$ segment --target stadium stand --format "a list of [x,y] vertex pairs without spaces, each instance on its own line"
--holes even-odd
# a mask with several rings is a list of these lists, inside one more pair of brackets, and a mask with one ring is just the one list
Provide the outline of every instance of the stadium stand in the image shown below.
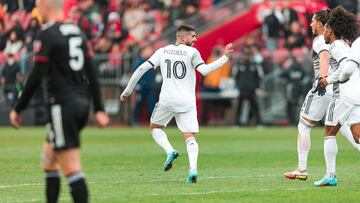
[[[244,46],[250,46],[255,58],[262,65],[265,75],[260,82],[256,98],[259,102],[260,115],[264,124],[287,123],[285,112],[282,106],[285,99],[286,82],[279,76],[289,65],[284,65],[290,54],[296,56],[299,62],[303,63],[309,79],[303,83],[311,82],[309,53],[311,46],[311,36],[308,31],[309,21],[312,12],[324,8],[328,2],[332,7],[334,2],[316,1],[282,1],[256,0],[248,1],[226,0],[174,0],[170,1],[152,0],[147,1],[135,0],[65,0],[64,11],[70,21],[79,25],[90,40],[95,53],[94,57],[98,72],[107,111],[115,117],[115,123],[130,124],[132,115],[132,105],[120,107],[118,103],[118,95],[122,90],[133,70],[133,65],[141,47],[150,46],[155,49],[174,40],[174,33],[177,26],[184,23],[192,24],[197,28],[199,35],[196,45],[204,59],[208,58],[213,48],[230,42],[234,43],[236,50],[242,50]],[[42,22],[35,7],[35,1],[0,1],[0,64],[6,64],[10,55],[19,66],[20,74],[26,75],[32,66],[32,44]],[[271,18],[280,25],[277,36],[269,35],[266,27]],[[198,79],[197,90],[199,92],[198,109],[200,116],[202,101],[207,97],[200,93],[203,86],[202,82]],[[237,105],[233,100],[231,109],[227,110],[230,118],[219,124],[234,124],[236,119],[231,113]],[[6,109],[5,96],[1,89],[0,96],[0,108]],[[239,52],[231,61],[231,66],[241,59],[243,53]],[[237,98],[239,93],[226,93],[220,94],[231,99]],[[155,72],[154,92],[161,81]],[[235,88],[229,81],[224,89],[230,90]],[[219,97],[219,95],[213,95],[209,97]]]

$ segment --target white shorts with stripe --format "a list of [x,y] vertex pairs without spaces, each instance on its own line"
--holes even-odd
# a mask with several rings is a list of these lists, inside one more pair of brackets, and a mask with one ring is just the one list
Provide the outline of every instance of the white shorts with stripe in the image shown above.
[[346,122],[351,126],[354,124],[360,123],[360,105],[353,104],[353,103],[347,100],[342,98],[337,98],[339,99],[334,99],[330,104],[328,109],[325,121],[325,125],[331,126],[335,126],[340,123],[342,125]]
[[199,132],[199,126],[197,118],[197,113],[196,108],[194,108],[188,111],[184,112],[174,112],[169,110],[165,107],[157,103],[153,111],[151,118],[151,123],[159,125],[166,126],[174,116],[175,120],[178,127],[182,132],[192,132],[196,133]]
[[310,89],[303,103],[300,114],[302,118],[303,117],[309,120],[315,121],[319,121],[323,118],[326,113],[328,106],[330,103],[332,99],[332,95],[330,94],[326,94],[323,96],[319,96],[317,92],[316,93],[312,93],[312,89],[311,91]]

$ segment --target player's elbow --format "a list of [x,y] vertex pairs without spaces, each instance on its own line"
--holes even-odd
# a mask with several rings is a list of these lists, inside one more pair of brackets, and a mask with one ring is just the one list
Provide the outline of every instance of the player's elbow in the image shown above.
[[200,66],[196,69],[204,76],[205,76],[209,74],[209,70],[208,72],[207,69],[206,64],[205,66],[204,64]]

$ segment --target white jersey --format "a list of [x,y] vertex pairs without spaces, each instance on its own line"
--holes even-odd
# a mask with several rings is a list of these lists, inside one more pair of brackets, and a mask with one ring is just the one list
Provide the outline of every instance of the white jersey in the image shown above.
[[358,87],[360,83],[360,73],[359,69],[360,57],[360,37],[358,37],[352,44],[350,53],[348,57],[348,61],[349,59],[357,64],[357,68],[354,70],[349,79],[347,82],[340,84],[340,89],[341,93],[340,96],[350,101],[354,104],[360,105],[360,91]]
[[[350,48],[348,44],[343,40],[335,40],[330,46],[330,72],[333,73],[339,68],[341,63],[345,63],[350,51]],[[339,83],[337,82],[333,84],[333,96],[335,97],[339,97]]]
[[171,111],[178,112],[185,112],[191,110],[192,108],[196,108],[196,98],[195,94],[196,76],[195,69],[204,63],[203,59],[202,59],[198,50],[193,47],[180,44],[181,45],[169,45],[157,50],[148,60],[155,68],[160,66],[162,76],[163,80],[159,99],[159,103]]
[[[320,70],[320,56],[319,56],[321,52],[325,51],[329,52],[330,47],[329,45],[325,43],[324,36],[322,35],[318,35],[320,36],[315,37],[313,41],[312,49],[313,49],[312,57],[314,70],[314,74],[315,78],[319,78]],[[330,69],[328,74],[331,74]],[[335,63],[334,61],[331,63]]]

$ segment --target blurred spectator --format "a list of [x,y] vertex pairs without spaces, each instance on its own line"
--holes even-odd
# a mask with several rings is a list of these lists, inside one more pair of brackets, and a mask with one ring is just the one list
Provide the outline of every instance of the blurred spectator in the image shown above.
[[25,38],[28,37],[32,38],[31,39],[31,44],[35,38],[40,30],[40,24],[38,20],[39,19],[33,18],[30,21],[30,22],[28,26],[25,31]]
[[300,23],[296,21],[295,21],[290,25],[290,29],[288,33],[286,33],[286,39],[285,46],[289,49],[297,48],[301,47],[305,45],[305,40],[304,35],[306,35],[301,32],[302,29]]
[[121,23],[119,14],[116,12],[111,12],[108,17],[108,19],[107,23],[105,27],[104,36],[109,39],[111,43],[118,43],[122,40],[127,36],[127,32],[125,32],[123,31]]
[[106,37],[103,37],[99,39],[96,43],[93,48],[94,48],[94,52],[97,53],[107,53],[111,50],[111,46],[112,44],[110,40]]
[[[137,125],[139,122],[139,114],[146,104],[147,116],[146,120],[148,120],[150,116],[151,115],[155,105],[155,101],[154,94],[152,86],[154,81],[155,74],[155,70],[151,69],[144,74],[137,84],[135,88],[136,94],[135,106],[133,114],[133,118],[132,125]],[[139,55],[136,60],[134,66],[134,71],[143,63],[153,54],[153,49],[149,46],[145,46],[145,47],[141,49]]]
[[91,37],[90,39],[92,42],[93,43],[101,38],[105,29],[105,24],[104,26],[102,15],[98,14],[100,13],[93,13],[91,14],[90,19],[90,25]]
[[253,54],[250,47],[244,47],[242,51],[243,56],[235,65],[233,69],[233,74],[235,78],[240,95],[238,101],[238,107],[236,113],[236,124],[241,125],[245,125],[249,124],[250,119],[254,120],[257,125],[261,123],[258,106],[256,99],[256,92],[259,87],[260,80],[264,75],[263,67],[259,64],[255,63],[253,59]]
[[[222,80],[229,78],[231,74],[231,70],[230,63],[228,62],[221,67],[205,76],[203,83],[203,93],[220,93],[221,89],[220,88],[220,84]],[[214,117],[215,120],[223,120],[225,115],[225,109],[231,106],[230,99],[223,99],[219,98],[214,100],[204,100],[203,105],[203,109],[202,122],[207,123],[208,117]],[[223,47],[219,46],[215,46],[213,49],[211,54],[206,61],[206,64],[210,64],[217,59],[222,56],[223,52]]]
[[306,73],[303,68],[301,64],[297,61],[295,56],[291,55],[290,55],[288,59],[285,63],[286,67],[286,70],[280,75],[286,79],[287,79],[286,90],[287,113],[290,123],[295,124],[298,122],[299,108],[302,101],[302,97],[304,94],[304,83],[303,83],[305,76],[306,78]]
[[290,30],[290,26],[293,22],[298,21],[299,18],[297,12],[293,9],[289,7],[290,3],[290,1],[284,1],[284,7],[282,11],[283,16],[284,20],[283,26],[286,32]]
[[71,7],[68,15],[69,15],[68,21],[73,23],[79,26],[80,28],[84,33],[89,40],[91,37],[91,35],[90,24],[88,20],[85,16],[82,10],[77,6],[72,6],[74,7]]
[[145,23],[144,25],[145,14],[144,10],[143,10],[136,5],[138,4],[134,2],[130,2],[128,7],[125,11],[123,17],[122,22],[124,26],[128,31],[130,35],[134,37],[136,41],[140,41],[147,35],[146,30]]
[[183,20],[182,19],[184,18],[185,10],[183,3],[182,5],[182,0],[172,0],[170,5],[167,10],[168,14],[168,27],[173,26],[178,26],[181,24],[183,24]]
[[145,14],[144,18],[145,32],[148,33],[148,36],[145,36],[147,40],[153,41],[154,40],[159,36],[160,36],[162,32],[161,15],[160,11],[151,8],[151,7],[150,3],[146,2],[142,3],[142,9],[144,10]]
[[23,46],[23,42],[18,38],[18,34],[17,33],[15,30],[11,30],[13,31],[10,31],[9,38],[6,43],[6,46],[3,52],[4,52],[4,54],[10,55],[14,56],[14,55],[18,54],[18,53],[22,47]]
[[277,47],[277,40],[280,36],[280,32],[282,28],[282,21],[283,23],[282,15],[275,6],[276,5],[272,5],[271,13],[267,16],[266,16],[262,25],[262,30],[266,48],[270,50],[271,51],[275,50]]
[[5,57],[6,61],[6,62],[3,68],[1,76],[1,83],[4,87],[4,93],[7,107],[12,107],[15,103],[17,99],[16,80],[16,76],[19,72],[19,66],[15,61],[14,56],[10,54],[9,54]]

